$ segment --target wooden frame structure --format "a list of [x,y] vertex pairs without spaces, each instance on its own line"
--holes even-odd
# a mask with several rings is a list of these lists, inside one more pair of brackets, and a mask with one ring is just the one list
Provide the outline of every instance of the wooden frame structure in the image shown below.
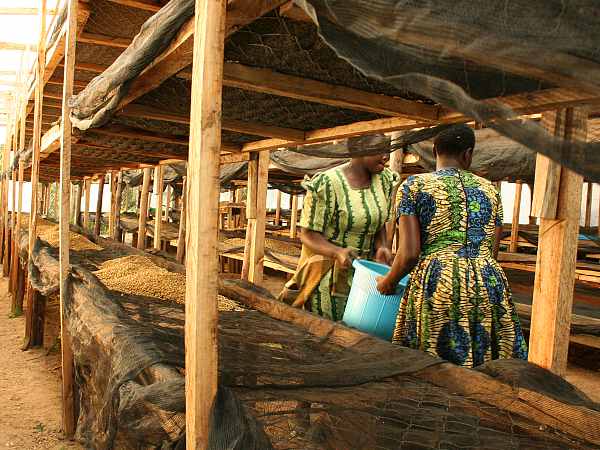
[[[69,257],[69,202],[71,178],[85,181],[84,227],[89,227],[90,187],[92,177],[99,177],[94,233],[99,236],[104,179],[106,172],[137,168],[143,169],[137,248],[145,249],[149,191],[152,167],[156,167],[157,199],[162,197],[161,161],[188,159],[188,173],[184,184],[177,256],[178,261],[186,260],[186,356],[187,442],[189,448],[206,448],[210,413],[217,387],[217,240],[219,163],[248,160],[247,238],[242,276],[257,284],[262,282],[269,152],[279,148],[383,132],[402,131],[436,123],[467,121],[467,117],[434,105],[282,73],[270,68],[253,68],[242,64],[224,63],[225,40],[240,29],[285,4],[284,0],[196,0],[196,17],[184,25],[168,48],[131,84],[128,95],[119,104],[118,117],[190,126],[189,141],[185,137],[113,123],[77,136],[72,135],[67,101],[71,93],[88,85],[90,74],[102,72],[109,64],[74,59],[77,44],[107,50],[115,57],[130,44],[130,39],[84,31],[93,6],[77,0],[69,0],[68,19],[58,40],[46,49],[45,0],[39,13],[41,26],[35,75],[23,105],[18,105],[14,133],[19,133],[19,147],[22,151],[27,134],[33,143],[32,168],[18,167],[19,205],[13,236],[18,236],[21,225],[22,183],[27,172],[32,183],[32,199],[29,229],[29,251],[35,245],[38,180],[60,180],[60,238],[61,306],[66,301]],[[568,333],[575,265],[572,249],[576,238],[575,211],[578,219],[582,178],[539,156],[534,199],[534,214],[541,219],[532,325],[531,360],[562,375],[566,364],[565,333]],[[342,121],[310,129],[221,118],[223,88],[242,90],[285,99],[368,113],[367,118],[350,123]],[[553,110],[555,134],[568,138],[581,137],[587,118],[579,106],[599,101],[600,95],[562,87],[487,100],[506,105],[523,114]],[[191,81],[191,114],[160,110],[137,101],[172,79]],[[73,433],[72,360],[66,328],[62,325],[63,419],[68,435]],[[146,18],[160,9],[159,5],[133,0],[110,0],[123,10],[143,11]],[[30,286],[27,295],[27,346],[34,345],[33,324],[35,300]],[[1,221],[3,242],[8,240],[7,202],[4,181],[1,200],[4,210]],[[291,238],[297,235],[298,196],[292,195]],[[162,200],[155,216],[154,246],[160,248]],[[224,132],[244,134],[243,142],[224,142]],[[114,221],[120,211],[112,209],[111,228],[114,237],[117,228]],[[518,231],[518,201],[515,206],[514,240]],[[28,116],[33,115],[33,130],[26,127]],[[106,142],[126,142],[119,149]],[[60,115],[61,125],[51,125]],[[62,76],[54,71],[62,66]]]

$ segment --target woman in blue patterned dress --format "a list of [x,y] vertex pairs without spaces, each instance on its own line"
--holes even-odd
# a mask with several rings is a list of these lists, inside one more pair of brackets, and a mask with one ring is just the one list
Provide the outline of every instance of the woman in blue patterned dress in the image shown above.
[[502,206],[499,194],[491,182],[469,172],[475,141],[474,132],[465,125],[457,125],[439,134],[434,144],[437,171],[409,177],[399,189],[398,223],[401,237],[397,254],[389,274],[379,279],[378,288],[382,293],[392,293],[399,280],[410,272],[410,283],[402,300],[393,339],[395,343],[421,350],[459,365],[474,367],[492,359],[505,358],[527,358],[527,348],[505,274],[496,260],[502,224]]

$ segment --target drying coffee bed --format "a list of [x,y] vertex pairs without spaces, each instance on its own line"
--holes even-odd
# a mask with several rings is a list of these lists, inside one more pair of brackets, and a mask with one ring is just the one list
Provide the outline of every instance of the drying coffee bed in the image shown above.
[[[252,449],[285,449],[544,448],[593,448],[600,443],[600,408],[569,384],[539,368],[520,361],[496,361],[476,371],[461,368],[412,350],[395,346],[274,301],[265,292],[239,282],[220,280],[219,290],[222,296],[246,307],[219,313],[220,387],[212,418],[211,448]],[[184,318],[183,306],[174,302],[107,289],[91,271],[116,283],[127,270],[132,256],[148,258],[159,267],[182,276],[183,267],[110,241],[100,240],[93,244],[103,248],[71,251],[72,271],[68,281],[73,295],[65,306],[66,321],[75,357],[79,413],[76,436],[89,448],[184,448],[185,417]],[[32,257],[31,283],[45,296],[55,295],[58,290],[57,249],[38,241]],[[117,270],[117,275],[107,276],[108,272]]]

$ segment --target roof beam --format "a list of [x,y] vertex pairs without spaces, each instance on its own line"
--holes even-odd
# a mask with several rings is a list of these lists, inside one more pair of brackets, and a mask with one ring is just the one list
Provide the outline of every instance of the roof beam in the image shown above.
[[[27,15],[36,16],[40,13],[38,8],[33,8],[11,7],[4,7],[0,9],[0,15]],[[56,15],[56,9],[50,9],[46,11],[48,15]]]
[[[266,137],[285,139],[291,140],[304,139],[304,131],[300,130],[273,126],[257,123],[228,119],[222,119],[222,128],[229,131]],[[118,114],[127,117],[133,117],[177,123],[189,125],[190,121],[189,116],[165,112],[143,105],[135,104],[131,104],[124,107]]]
[[[155,59],[153,63],[145,69],[143,73],[132,82],[129,93],[122,101],[120,106],[124,106],[134,101],[141,96],[153,90],[169,78],[192,64],[193,52],[194,17],[186,23],[182,26],[178,34],[165,51]],[[287,0],[231,0],[227,6],[226,29],[226,36],[230,35],[242,27],[283,4]]]
[[105,46],[125,49],[131,44],[132,40],[127,38],[121,38],[98,34],[84,32],[78,37],[78,42],[82,43]]
[[133,8],[149,11],[154,13],[160,10],[162,6],[152,1],[145,0],[107,0],[113,3]]

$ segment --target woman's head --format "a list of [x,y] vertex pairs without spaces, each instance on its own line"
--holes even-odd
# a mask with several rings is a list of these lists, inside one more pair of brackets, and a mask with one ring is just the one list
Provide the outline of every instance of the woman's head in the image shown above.
[[434,140],[434,155],[438,162],[452,161],[458,163],[463,169],[467,169],[471,166],[473,154],[473,150],[475,145],[475,135],[472,129],[468,125],[460,124],[451,127],[441,132]]
[[381,151],[381,153],[369,156],[360,156],[352,158],[353,163],[358,163],[365,167],[372,175],[383,171],[390,158],[389,154],[390,150],[390,139],[387,135],[379,134],[375,135],[367,136],[353,137],[348,139],[347,147],[350,152],[364,152],[368,150]]

